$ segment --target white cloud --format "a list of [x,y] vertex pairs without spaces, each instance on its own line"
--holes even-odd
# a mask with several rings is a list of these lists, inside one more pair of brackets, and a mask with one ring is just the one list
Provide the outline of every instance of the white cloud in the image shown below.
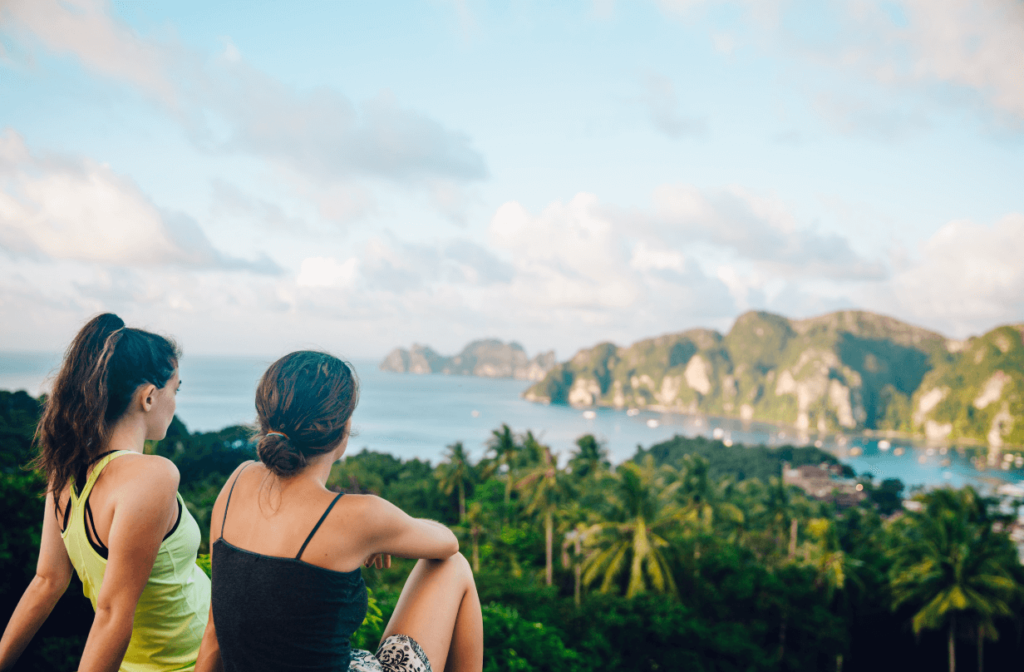
[[32,155],[20,135],[10,129],[0,136],[0,246],[14,254],[124,266],[144,266],[174,264],[194,267],[249,268],[274,273],[277,267],[266,261],[254,264],[231,258],[214,249],[197,223],[186,215],[159,209],[128,179],[118,175],[106,166],[66,157],[39,158]]
[[[866,59],[872,65],[876,76],[883,79],[904,76],[924,82],[942,82],[967,87],[976,91],[997,109],[1024,119],[1024,11],[1024,4],[1016,0],[898,0],[906,16],[905,26],[891,18],[884,24],[890,48],[882,61]],[[907,63],[900,63],[900,53],[908,53]]]
[[396,188],[403,192],[423,195],[442,216],[460,225],[467,221],[467,210],[475,195],[466,187],[489,177],[484,157],[465,133],[448,127],[428,115],[404,105],[386,90],[363,101],[354,101],[329,86],[303,91],[252,66],[231,39],[224,36],[221,53],[209,58],[173,40],[142,36],[114,16],[104,0],[13,0],[0,6],[0,45],[5,38],[22,47],[28,58],[39,48],[78,60],[85,70],[144,91],[184,128],[189,138],[201,150],[219,154],[235,154],[259,158],[302,198],[312,202],[323,219],[348,225],[375,210],[379,191]]
[[174,102],[174,88],[165,75],[170,62],[169,46],[144,39],[129,28],[113,19],[109,14],[109,4],[104,0],[9,0],[0,5],[0,32],[12,32],[31,35],[50,51],[74,56],[88,69],[109,77],[131,83],[168,102]]
[[937,328],[951,331],[954,335],[961,336],[999,324],[1024,320],[1024,265],[1020,262],[1024,254],[1024,214],[1012,212],[990,226],[962,220],[947,223],[922,245],[918,259],[909,263],[876,295],[869,296],[868,300],[887,307],[895,314],[911,316]]
[[657,270],[671,270],[682,272],[686,269],[685,256],[678,251],[657,247],[645,241],[640,241],[634,246],[630,262],[631,267],[640,271]]
[[[861,0],[844,0],[821,4],[820,21],[828,14],[836,29],[835,35],[826,41],[810,43],[791,27],[806,27],[806,4],[780,0],[659,0],[658,4],[668,15],[687,18],[716,5],[733,5],[742,8],[763,45],[833,69],[858,71],[900,93],[911,87],[955,86],[970,91],[991,109],[1015,119],[1024,120],[1024,11],[1024,4],[1017,0],[896,0],[884,3]],[[888,110],[879,112],[861,111],[869,132],[877,122],[887,126],[901,120],[885,119],[901,113]],[[727,54],[733,45],[713,35],[715,49]],[[787,12],[804,13],[802,19],[789,24],[782,20]],[[818,30],[810,29],[816,38],[834,28],[827,23]]]
[[233,42],[225,37],[222,54],[210,61],[179,44],[146,39],[110,15],[107,3],[100,0],[15,0],[0,7],[0,35],[37,41],[52,53],[75,56],[86,69],[106,77],[134,85],[156,96],[188,130],[196,143],[209,150],[259,156],[318,184],[323,190],[358,179],[382,179],[397,184],[426,188],[448,215],[456,210],[452,189],[442,187],[446,182],[463,183],[487,178],[486,162],[466,134],[449,128],[421,112],[408,108],[386,91],[362,103],[355,103],[334,89],[323,87],[303,92],[249,65]]
[[791,277],[816,277],[859,280],[883,278],[887,270],[879,262],[866,259],[854,251],[845,237],[800,226],[785,204],[776,199],[757,195],[738,187],[721,190],[701,190],[687,184],[663,185],[655,190],[653,212],[636,215],[663,238],[676,244],[704,242],[758,266],[772,276]]
[[355,258],[350,258],[340,263],[332,257],[311,257],[305,259],[301,262],[296,284],[301,287],[325,287],[348,288],[354,285],[358,277],[359,269],[359,260]]

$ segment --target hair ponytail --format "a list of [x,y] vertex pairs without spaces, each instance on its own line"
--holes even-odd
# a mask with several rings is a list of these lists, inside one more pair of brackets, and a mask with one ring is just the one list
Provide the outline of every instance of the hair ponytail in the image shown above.
[[127,409],[138,386],[149,383],[161,389],[173,375],[180,355],[176,345],[167,338],[142,330],[127,328],[122,319],[109,312],[91,319],[79,332],[68,348],[36,429],[35,439],[39,446],[39,453],[32,466],[46,474],[51,492],[60,493],[70,480],[81,485],[94,456],[100,453],[114,425]]

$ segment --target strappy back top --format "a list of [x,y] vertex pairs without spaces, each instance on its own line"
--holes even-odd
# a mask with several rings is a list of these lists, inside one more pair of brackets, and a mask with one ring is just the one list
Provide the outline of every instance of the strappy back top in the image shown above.
[[344,672],[349,666],[351,636],[361,624],[367,612],[367,592],[360,568],[347,572],[330,570],[301,561],[303,552],[342,495],[335,497],[310,532],[294,558],[263,555],[234,546],[223,538],[230,501],[241,470],[233,482],[226,502],[220,537],[213,543],[212,566],[212,610],[225,672]]
[[[201,540],[200,528],[177,494],[179,516],[176,525],[161,543],[149,577],[136,607],[130,642],[120,667],[121,672],[162,672],[175,670],[193,670],[208,617],[210,600],[210,581],[195,563]],[[63,513],[62,538],[71,561],[83,585],[83,591],[95,609],[107,566],[107,550],[95,532],[89,499],[98,478],[108,463],[132,451],[115,451],[101,456],[82,485],[71,482],[69,500]]]

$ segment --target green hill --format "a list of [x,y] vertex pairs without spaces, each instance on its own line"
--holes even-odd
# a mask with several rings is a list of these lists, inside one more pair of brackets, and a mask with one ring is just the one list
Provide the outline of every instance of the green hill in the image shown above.
[[1024,424],[1014,421],[1024,415],[1024,347],[1020,327],[1001,327],[964,343],[892,318],[861,311],[844,311],[798,321],[761,311],[742,314],[726,336],[703,328],[643,340],[624,348],[603,342],[554,367],[545,378],[524,392],[524,398],[535,402],[703,413],[786,424],[808,432],[886,430],[925,435],[937,439],[975,439],[994,443],[1024,443]]

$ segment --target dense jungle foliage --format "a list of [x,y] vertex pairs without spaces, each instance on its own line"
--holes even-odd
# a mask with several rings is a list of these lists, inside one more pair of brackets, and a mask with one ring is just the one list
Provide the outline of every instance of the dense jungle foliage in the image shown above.
[[[332,471],[329,488],[383,496],[414,515],[439,519],[455,528],[474,567],[484,610],[487,670],[870,670],[945,669],[951,644],[959,670],[1018,669],[1024,654],[1020,615],[1024,612],[1024,569],[1003,529],[1010,519],[972,490],[939,490],[915,496],[924,506],[920,512],[901,511],[902,483],[860,477],[868,497],[860,506],[845,509],[811,499],[780,481],[781,465],[834,463],[832,456],[812,448],[727,447],[717,440],[679,438],[638,451],[632,460],[612,468],[600,443],[588,434],[571,446],[546,446],[531,433],[517,434],[504,425],[494,431],[486,457],[474,463],[461,443],[452,443],[441,465],[356,449]],[[25,394],[0,392],[0,609],[4,623],[33,574],[42,517],[41,478],[21,468],[32,456],[31,440],[39,402]],[[173,460],[181,473],[181,493],[204,530],[203,553],[208,547],[209,511],[222,485],[237,464],[255,456],[246,427],[233,427],[214,433],[191,433],[176,419],[166,439],[149,448]],[[17,667],[21,670],[75,670],[93,615],[75,580]],[[364,570],[381,618],[369,618],[355,638],[358,646],[373,649],[413,563],[398,560],[390,571]]]

